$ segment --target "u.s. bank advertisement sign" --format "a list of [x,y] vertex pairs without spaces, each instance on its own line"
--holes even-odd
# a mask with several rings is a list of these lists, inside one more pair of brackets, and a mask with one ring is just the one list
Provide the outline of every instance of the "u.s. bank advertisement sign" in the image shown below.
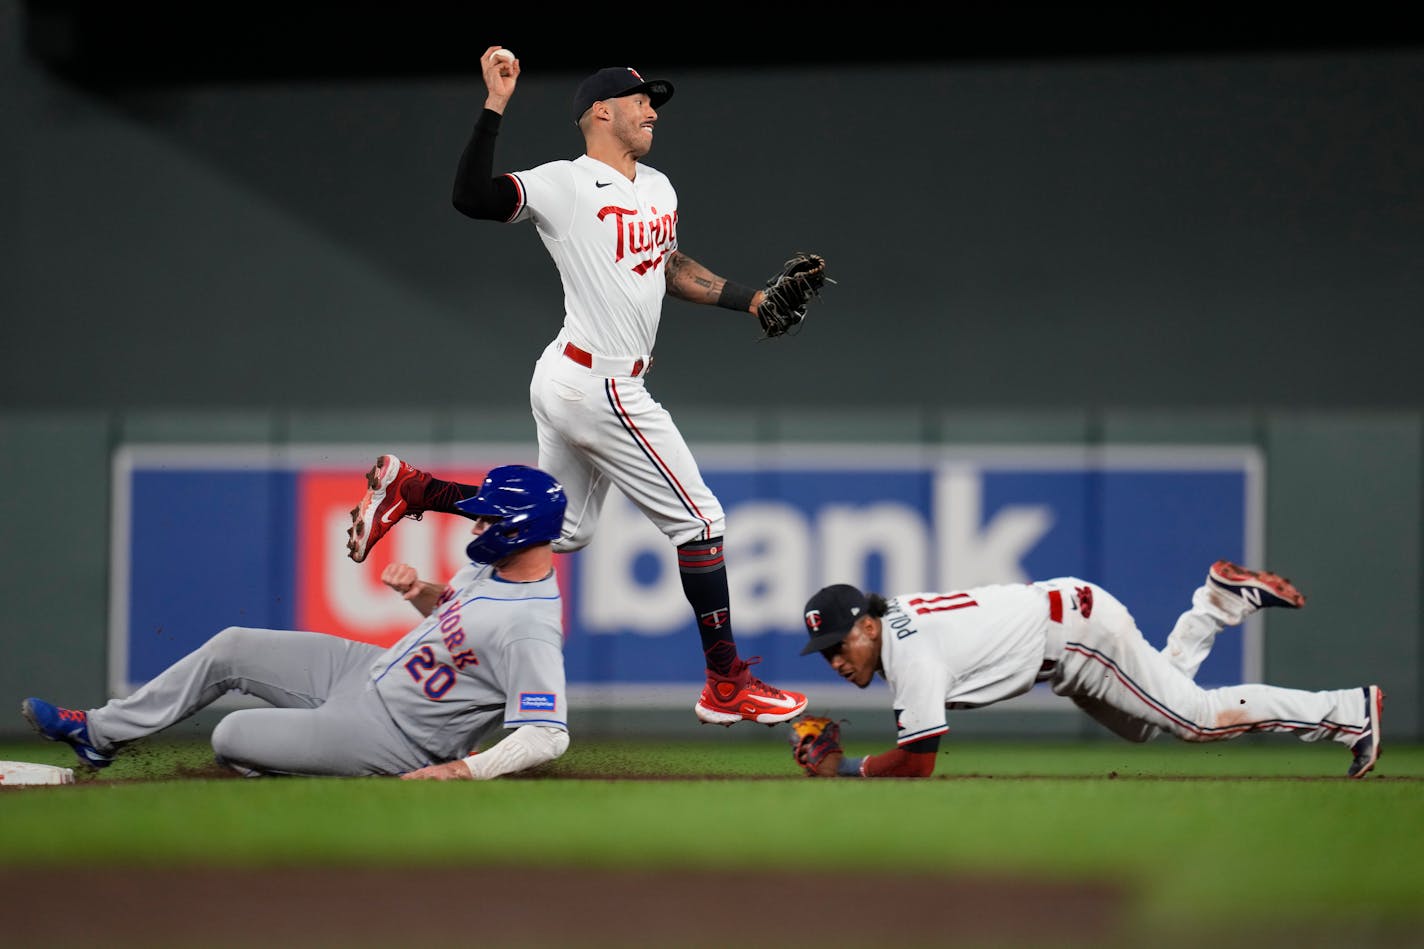
[[[1197,446],[1067,450],[1055,447],[969,448],[761,445],[701,452],[702,473],[727,510],[726,553],[735,637],[742,656],[761,658],[754,672],[777,685],[852,693],[817,656],[801,657],[803,603],[820,586],[841,581],[890,595],[1071,575],[1098,581],[1128,606],[1148,640],[1160,646],[1214,559],[1256,563],[1261,555],[1262,461],[1253,448]],[[489,467],[537,461],[526,447],[448,444],[437,446],[292,446],[279,449],[129,445],[115,453],[109,688],[126,695],[227,626],[314,630],[376,643],[391,643],[420,619],[409,604],[378,581],[388,562],[410,563],[427,579],[446,580],[463,562],[471,522],[459,516],[431,513],[399,522],[358,566],[345,553],[346,530],[373,458],[388,450],[442,478],[478,485]],[[594,542],[581,552],[555,557],[564,599],[567,670],[571,693],[615,704],[693,704],[704,673],[699,636],[677,572],[674,547],[615,490],[609,494]],[[1197,677],[1207,687],[1259,679],[1260,633],[1251,619],[1236,635],[1223,635]]]

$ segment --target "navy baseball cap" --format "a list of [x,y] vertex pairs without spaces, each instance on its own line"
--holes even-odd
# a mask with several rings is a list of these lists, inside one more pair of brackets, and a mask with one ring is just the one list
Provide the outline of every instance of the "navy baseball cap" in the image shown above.
[[867,613],[868,602],[864,594],[857,588],[848,584],[835,584],[821,589],[807,601],[803,617],[810,640],[799,654],[804,656],[840,644],[858,620]]
[[630,67],[605,67],[585,79],[578,87],[573,99],[573,120],[576,125],[586,111],[596,102],[613,98],[618,98],[642,92],[647,94],[654,109],[661,107],[673,94],[673,85],[665,80],[644,80],[636,70]]

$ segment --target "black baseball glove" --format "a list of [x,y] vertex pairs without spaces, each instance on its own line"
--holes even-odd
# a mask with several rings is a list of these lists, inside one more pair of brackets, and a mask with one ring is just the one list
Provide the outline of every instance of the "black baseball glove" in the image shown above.
[[755,313],[764,332],[764,338],[779,337],[804,321],[810,302],[817,297],[827,282],[835,283],[826,276],[826,261],[817,254],[798,253],[785,263],[780,271],[767,281],[763,301]]

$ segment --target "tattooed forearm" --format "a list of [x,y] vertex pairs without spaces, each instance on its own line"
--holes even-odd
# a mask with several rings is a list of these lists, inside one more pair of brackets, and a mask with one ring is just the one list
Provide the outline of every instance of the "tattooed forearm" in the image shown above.
[[667,293],[676,298],[699,304],[715,304],[725,283],[724,279],[714,274],[705,267],[681,252],[674,252],[665,261]]

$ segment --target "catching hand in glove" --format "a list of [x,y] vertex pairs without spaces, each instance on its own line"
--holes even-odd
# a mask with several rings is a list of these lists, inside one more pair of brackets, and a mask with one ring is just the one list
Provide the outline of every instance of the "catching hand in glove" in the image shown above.
[[808,776],[834,777],[844,752],[840,744],[840,726],[838,722],[826,717],[806,715],[791,722],[788,738],[791,744],[794,759]]
[[756,316],[764,332],[764,338],[778,337],[785,334],[804,320],[810,303],[818,297],[826,282],[835,283],[826,274],[826,261],[816,254],[798,253],[785,263],[780,271],[767,281],[763,300],[756,309]]

